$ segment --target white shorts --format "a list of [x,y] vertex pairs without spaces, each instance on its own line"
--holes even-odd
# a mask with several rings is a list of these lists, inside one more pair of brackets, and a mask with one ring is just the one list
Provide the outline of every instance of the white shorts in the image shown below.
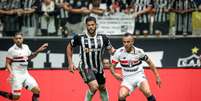
[[139,73],[126,76],[125,75],[121,84],[121,86],[126,87],[129,91],[130,95],[132,91],[133,92],[134,91],[136,87],[140,87],[141,82],[145,81],[146,80],[147,80],[144,73],[142,72]]
[[38,87],[38,85],[36,81],[29,73],[24,73],[26,74],[13,74],[15,75],[11,78],[10,79],[11,86],[12,90],[12,94],[15,95],[21,95],[21,91],[23,87],[29,90],[30,90],[35,87]]

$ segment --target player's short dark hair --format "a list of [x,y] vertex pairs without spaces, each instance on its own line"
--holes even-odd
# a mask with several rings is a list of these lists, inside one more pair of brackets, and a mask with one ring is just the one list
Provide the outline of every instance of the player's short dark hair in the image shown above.
[[85,23],[86,23],[90,21],[94,21],[96,24],[96,18],[94,17],[90,16],[86,18]]
[[123,37],[127,37],[130,36],[134,38],[132,39],[136,39],[136,35],[135,37],[132,33],[126,32],[123,36]]
[[18,35],[19,35],[23,36],[23,33],[21,32],[16,32],[14,36],[14,37]]

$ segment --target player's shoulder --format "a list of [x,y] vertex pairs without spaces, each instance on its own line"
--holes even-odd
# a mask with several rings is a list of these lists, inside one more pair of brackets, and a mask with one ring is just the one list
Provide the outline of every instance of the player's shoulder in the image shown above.
[[15,45],[12,45],[8,50],[8,52],[13,51],[15,49]]
[[108,38],[107,34],[104,34],[99,32],[98,31],[97,36],[102,36],[104,38]]
[[136,47],[134,46],[136,52],[139,53],[144,53],[144,50],[142,48]]
[[26,44],[22,44],[22,47],[27,48],[28,48],[30,47]]

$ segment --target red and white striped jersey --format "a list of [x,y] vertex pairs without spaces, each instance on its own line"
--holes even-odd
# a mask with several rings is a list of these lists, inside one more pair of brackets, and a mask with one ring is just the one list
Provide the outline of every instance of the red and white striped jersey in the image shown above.
[[31,54],[31,51],[28,46],[29,45],[24,44],[23,43],[21,48],[19,47],[15,44],[13,46],[8,49],[8,53],[6,58],[11,60],[12,62],[11,66],[12,70],[13,73],[18,72],[18,73],[21,72],[25,72],[27,71],[28,61],[28,56],[32,55]]
[[117,50],[114,54],[112,58],[112,64],[115,64],[119,63],[122,69],[123,74],[124,76],[134,74],[138,72],[144,72],[142,64],[142,61],[146,61],[148,58],[148,57],[144,52],[143,50],[134,46],[133,45],[134,49],[134,50],[129,53],[126,51],[124,47],[122,47],[118,49]]

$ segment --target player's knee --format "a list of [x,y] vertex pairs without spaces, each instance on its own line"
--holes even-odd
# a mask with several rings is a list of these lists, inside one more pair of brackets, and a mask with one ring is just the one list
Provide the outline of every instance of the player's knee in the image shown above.
[[152,95],[151,91],[150,90],[146,90],[144,93],[146,97],[148,97]]
[[39,87],[35,87],[30,90],[35,94],[40,94],[40,88]]
[[125,100],[128,95],[126,92],[122,92],[122,90],[119,94],[119,100],[122,101],[120,100]]
[[106,91],[106,87],[104,85],[100,85],[99,88],[100,91]]
[[95,85],[91,87],[90,88],[91,93],[96,94],[94,93],[98,90],[98,86]]
[[125,101],[126,100],[126,96],[122,95],[119,95],[118,100],[121,101]]

